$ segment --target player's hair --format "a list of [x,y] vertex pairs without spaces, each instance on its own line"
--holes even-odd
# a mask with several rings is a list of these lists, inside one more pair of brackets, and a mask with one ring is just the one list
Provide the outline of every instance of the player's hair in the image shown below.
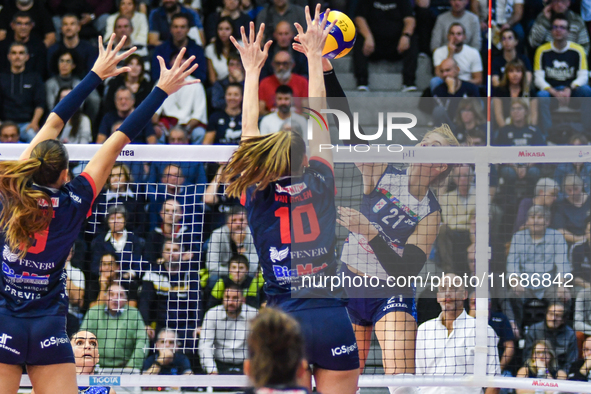
[[530,90],[529,83],[526,76],[527,70],[524,63],[519,59],[513,59],[505,64],[505,70],[501,79],[500,84],[501,87],[508,88],[509,86],[509,81],[508,77],[509,71],[518,70],[522,71],[521,92],[523,98],[528,98],[530,95]]
[[271,308],[264,308],[251,323],[251,330],[247,340],[250,365],[249,376],[257,388],[269,385],[289,385],[295,383],[297,371],[304,357],[304,340],[299,325],[296,320],[281,311]]
[[534,342],[534,343],[531,349],[531,354],[527,355],[528,359],[526,360],[525,365],[534,375],[537,375],[537,364],[535,363],[534,356],[537,345],[542,344],[546,349],[551,356],[547,366],[546,367],[551,371],[557,371],[557,365],[555,352],[550,342],[546,340],[538,340]]
[[247,257],[241,254],[236,254],[231,257],[228,262],[228,267],[233,263],[242,264],[246,265],[247,269],[251,268],[250,267],[250,264],[248,259],[247,258]]
[[[0,226],[12,251],[20,250],[18,255],[22,258],[33,244],[33,235],[47,229],[53,215],[52,201],[46,192],[31,188],[33,183],[43,186],[49,186],[54,184],[58,181],[62,171],[68,168],[68,154],[64,145],[56,140],[45,140],[37,145],[33,150],[29,159],[25,160],[0,162],[0,202],[3,207],[0,216]],[[41,208],[40,203],[47,207]]]
[[[429,135],[434,134],[438,134],[443,137],[448,144],[448,146],[458,146],[460,145],[449,125],[444,123],[444,124],[429,131],[425,134],[423,138],[427,137]],[[455,166],[451,164],[447,164],[447,169],[431,182],[432,185],[439,185],[443,183],[447,177],[454,167]]]
[[240,197],[251,186],[256,186],[255,191],[260,191],[266,189],[270,183],[290,174],[292,170],[298,171],[302,166],[306,149],[304,141],[300,135],[293,132],[280,131],[269,135],[251,137],[242,141],[226,166],[222,175],[224,181],[230,184],[226,190],[227,195],[233,197]]

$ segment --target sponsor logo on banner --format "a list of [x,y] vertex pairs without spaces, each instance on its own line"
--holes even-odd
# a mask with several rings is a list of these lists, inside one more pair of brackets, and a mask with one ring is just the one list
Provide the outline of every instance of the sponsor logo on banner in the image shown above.
[[116,386],[120,386],[121,384],[121,377],[119,376],[90,376],[89,379],[89,385],[92,386],[101,385]]
[[270,247],[270,257],[273,263],[284,260],[289,254],[289,247],[284,248],[286,249],[280,250],[279,251],[274,247]]
[[519,151],[518,156],[519,157],[545,157],[545,153],[543,152],[535,152],[523,151]]
[[127,150],[122,150],[119,156],[131,157],[135,156],[134,151],[135,150],[129,149]]
[[532,382],[532,386],[543,387],[552,387],[559,388],[558,383],[550,382],[545,382],[540,380],[536,380]]

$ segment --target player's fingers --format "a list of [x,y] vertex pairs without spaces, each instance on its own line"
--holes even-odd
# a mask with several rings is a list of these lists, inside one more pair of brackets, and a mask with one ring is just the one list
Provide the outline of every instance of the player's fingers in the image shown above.
[[114,50],[114,53],[118,53],[123,47],[127,39],[127,36],[124,35],[120,41],[116,46]]
[[184,82],[182,86],[182,87],[195,84],[201,83],[201,80],[199,79],[194,79],[196,80],[186,81]]
[[305,53],[304,49],[302,45],[297,43],[293,43],[292,46],[293,49],[298,52],[305,54]]
[[167,70],[166,65],[163,58],[161,56],[157,56],[157,60],[158,60],[160,66],[160,70],[161,74],[166,70]]
[[230,40],[239,52],[240,51],[244,48],[237,42],[237,40],[232,36],[230,36]]
[[263,51],[265,55],[269,55],[268,54],[269,49],[273,42],[274,41],[270,40],[266,42],[264,46]]
[[182,74],[183,79],[184,79],[190,75],[198,68],[198,64],[195,64],[187,70]]
[[[183,71],[187,69],[194,61],[195,60],[195,56],[194,55],[184,61],[179,67],[181,71]],[[194,64],[197,66],[198,66],[198,64]]]
[[330,7],[325,10],[324,17],[322,22],[320,22],[320,10],[321,12],[320,4],[317,4],[315,16],[315,22],[322,28],[324,28],[328,19],[327,17],[330,11]]
[[100,35],[99,34],[98,41],[99,57],[104,53],[103,39],[104,38]]
[[255,27],[254,22],[251,21],[250,24],[249,41],[250,45],[251,44],[255,41]]
[[323,35],[324,37],[328,36],[328,35],[332,30],[336,24],[337,20],[336,19],[331,23],[329,24],[327,28],[324,28],[323,26]]
[[121,67],[123,68],[116,69],[113,75],[111,76],[116,76],[126,72],[130,72],[131,70],[131,68],[129,67]]
[[306,6],[305,9],[305,13],[306,21],[308,28],[312,25],[312,19],[310,15],[310,11],[309,6]]
[[[303,27],[298,23],[294,23],[294,27],[295,27],[298,33],[298,37],[305,34],[304,31]],[[299,41],[299,38],[298,39]]]
[[114,40],[116,36],[114,32],[111,36],[107,45],[107,47],[106,51],[108,54],[111,53],[112,49],[112,47]]
[[242,41],[245,47],[248,43],[248,42],[246,38],[246,34],[244,26],[241,26],[240,30]]
[[260,47],[260,43],[262,42],[264,30],[265,28],[265,24],[263,23],[261,23],[259,30],[256,37],[256,42],[259,47]]
[[136,48],[135,46],[131,48],[124,53],[120,55],[116,58],[117,62],[117,63],[122,60],[126,58],[137,50],[137,46]]
[[184,46],[180,51],[175,60],[171,69],[175,68],[179,68],[180,65],[184,56],[186,49]]

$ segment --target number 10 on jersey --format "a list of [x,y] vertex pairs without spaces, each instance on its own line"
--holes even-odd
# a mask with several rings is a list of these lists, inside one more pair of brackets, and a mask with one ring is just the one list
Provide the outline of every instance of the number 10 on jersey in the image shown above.
[[[291,233],[293,228],[293,243],[301,243],[310,242],[316,240],[320,233],[320,228],[317,217],[316,212],[312,203],[309,203],[304,205],[298,206],[291,210],[292,223],[290,223],[290,207],[284,207],[278,208],[275,212],[275,217],[280,218],[280,228],[281,242],[284,244],[290,244],[292,241]],[[305,233],[304,226],[304,216],[305,216],[309,225],[309,231]]]

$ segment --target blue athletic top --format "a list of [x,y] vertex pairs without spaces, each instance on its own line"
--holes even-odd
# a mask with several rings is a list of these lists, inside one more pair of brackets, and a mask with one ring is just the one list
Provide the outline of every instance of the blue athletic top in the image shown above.
[[335,185],[333,168],[329,163],[319,157],[313,157],[301,177],[285,177],[271,184],[265,190],[254,193],[255,186],[250,187],[242,197],[241,202],[247,210],[249,223],[265,281],[265,289],[269,305],[279,305],[284,311],[344,305],[341,294],[330,293],[330,288],[310,288],[308,281],[302,282],[302,277],[310,275],[318,280],[324,275],[336,274],[337,262],[335,254],[336,240],[336,231]]
[[[360,212],[379,230],[379,236],[383,238],[394,251],[401,255],[405,244],[419,222],[429,215],[440,210],[440,206],[433,192],[429,190],[421,202],[409,193],[408,183],[409,179],[406,170],[401,170],[389,164],[374,189],[368,194],[364,194],[360,207]],[[354,233],[350,233],[344,244],[341,258],[343,262],[361,272],[386,280],[388,275],[379,263],[371,247],[365,238]]]
[[109,394],[111,390],[110,387],[102,386],[91,386],[89,387],[79,387],[79,394]]
[[[46,192],[51,198],[54,214],[47,231],[35,234],[35,242],[23,259],[18,258],[18,254],[11,250],[6,242],[4,233],[0,233],[0,245],[2,249],[2,273],[0,277],[0,314],[24,317],[66,315],[68,308],[68,298],[66,292],[66,274],[64,270],[65,261],[85,219],[90,213],[96,189],[94,182],[88,174],[82,173],[60,189],[56,189],[34,185],[36,189]],[[46,201],[42,200],[40,206],[46,205]]]

